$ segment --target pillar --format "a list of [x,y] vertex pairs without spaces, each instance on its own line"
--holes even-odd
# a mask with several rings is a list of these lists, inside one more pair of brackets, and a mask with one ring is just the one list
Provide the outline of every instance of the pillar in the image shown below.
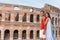
[[33,36],[34,40],[36,40],[36,30],[34,30]]
[[22,22],[22,12],[19,12],[19,22]]
[[30,32],[31,31],[27,30],[27,37],[26,35],[27,39],[28,40],[29,40],[30,36],[29,37],[30,33]]
[[41,19],[41,18],[40,14],[39,17],[39,23]]
[[4,40],[4,31],[2,29],[1,34],[1,40]]
[[13,40],[13,31],[11,29],[10,34],[10,40]]
[[30,15],[31,14],[27,13],[27,22],[30,22]]
[[33,17],[34,23],[36,23],[36,17],[38,16],[34,15],[34,19]]
[[5,12],[3,10],[2,17],[2,21],[5,21]]
[[11,21],[13,22],[15,19],[15,14],[14,13],[16,12],[12,11],[11,16]]
[[20,29],[18,32],[18,40],[22,40],[22,31]]
[[54,27],[56,27],[55,22],[55,17],[54,20]]

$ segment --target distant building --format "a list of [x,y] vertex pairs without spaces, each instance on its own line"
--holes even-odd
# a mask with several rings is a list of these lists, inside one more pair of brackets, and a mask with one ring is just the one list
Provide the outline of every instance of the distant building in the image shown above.
[[50,14],[52,19],[53,25],[53,27],[54,31],[53,29],[55,40],[59,40],[60,38],[60,9],[57,8],[48,4],[44,4],[46,5],[42,8],[37,8],[28,6],[18,5],[14,4],[10,4],[0,3],[0,40],[17,40],[15,39],[20,40],[26,40],[24,39],[29,40],[39,40],[39,34],[40,20],[40,10],[48,11]]

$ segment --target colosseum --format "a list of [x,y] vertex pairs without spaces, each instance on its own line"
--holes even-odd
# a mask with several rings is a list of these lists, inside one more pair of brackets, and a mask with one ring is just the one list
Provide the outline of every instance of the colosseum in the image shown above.
[[40,8],[33,7],[29,6],[20,5],[14,4],[0,3],[0,40],[39,40],[39,32],[40,28],[39,30],[40,24],[40,10],[48,11],[50,14],[52,19],[53,25],[53,29],[55,40],[60,40],[60,9],[56,7],[49,4],[45,4],[44,7]]

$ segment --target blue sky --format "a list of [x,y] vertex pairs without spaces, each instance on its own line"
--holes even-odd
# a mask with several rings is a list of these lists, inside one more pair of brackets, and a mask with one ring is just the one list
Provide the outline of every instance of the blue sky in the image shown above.
[[43,7],[44,4],[47,3],[57,7],[60,8],[60,0],[0,0],[0,3],[6,3],[15,4],[19,4],[24,5],[31,6],[39,8]]

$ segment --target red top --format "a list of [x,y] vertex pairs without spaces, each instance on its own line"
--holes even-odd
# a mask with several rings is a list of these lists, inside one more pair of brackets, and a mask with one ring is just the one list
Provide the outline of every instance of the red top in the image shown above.
[[41,20],[40,26],[41,24],[40,29],[42,29],[40,30],[45,29],[45,27],[44,23],[46,19],[46,17],[44,15]]

